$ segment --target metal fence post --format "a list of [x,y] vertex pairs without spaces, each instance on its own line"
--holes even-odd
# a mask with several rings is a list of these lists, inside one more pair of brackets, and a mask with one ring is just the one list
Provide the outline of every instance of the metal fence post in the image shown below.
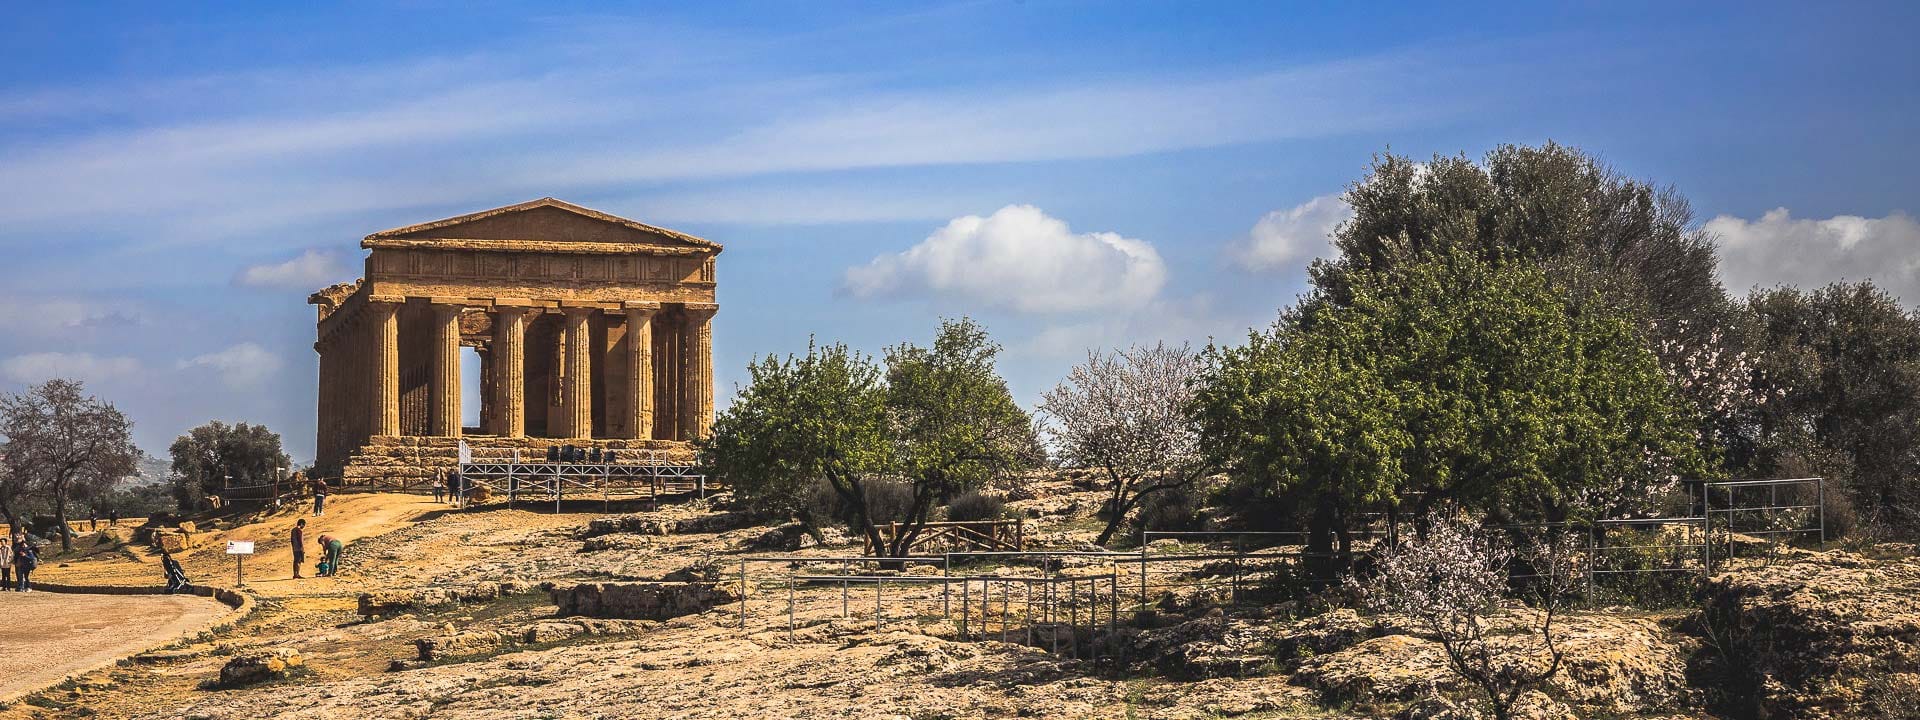
[[1816,478],[1817,500],[1817,508],[1820,540],[1823,545],[1827,542],[1827,537],[1824,520],[1824,478]]
[[971,579],[963,577],[962,582],[963,593],[962,594],[962,615],[960,627],[960,636],[963,640],[969,637],[970,599],[970,593]]
[[[1589,523],[1589,541],[1587,551],[1586,598],[1588,609],[1592,609],[1594,600],[1594,588],[1595,572],[1597,568],[1597,523]],[[1549,589],[1550,593],[1553,586],[1553,578],[1549,576]],[[1549,573],[1553,573],[1556,569],[1550,568]]]

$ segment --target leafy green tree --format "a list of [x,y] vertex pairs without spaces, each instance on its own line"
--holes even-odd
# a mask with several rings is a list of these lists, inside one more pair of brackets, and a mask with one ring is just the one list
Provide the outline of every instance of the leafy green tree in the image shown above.
[[283,452],[280,436],[263,425],[252,425],[242,422],[231,426],[219,421],[211,421],[178,437],[170,447],[173,492],[180,509],[188,512],[205,509],[207,496],[219,492],[230,481],[235,485],[249,485],[273,482],[282,470],[291,469],[291,459]]
[[1909,537],[1920,531],[1920,491],[1913,479],[1920,474],[1920,316],[1903,308],[1899,301],[1869,283],[1838,283],[1810,292],[1785,287],[1757,292],[1747,301],[1765,352],[1757,362],[1760,395],[1772,399],[1757,410],[1760,437],[1745,468],[1758,474],[1811,473],[1829,477],[1844,496],[1829,499],[1850,503],[1865,521]]
[[1598,302],[1625,314],[1648,333],[1649,345],[1698,409],[1703,449],[1741,442],[1748,432],[1741,422],[1752,409],[1749,395],[1712,392],[1714,388],[1747,387],[1751,378],[1736,309],[1718,280],[1714,240],[1693,226],[1690,206],[1676,191],[1624,177],[1582,151],[1550,142],[1538,147],[1501,145],[1477,163],[1462,156],[1436,156],[1424,164],[1390,154],[1377,157],[1365,178],[1350,187],[1344,197],[1356,214],[1335,233],[1339,259],[1317,263],[1311,274],[1333,303],[1345,302],[1353,283],[1409,259],[1459,250],[1494,264],[1514,263],[1540,266],[1573,304]]
[[881,371],[871,359],[840,344],[818,347],[810,343],[806,355],[780,359],[770,356],[749,366],[749,381],[726,411],[716,418],[710,438],[700,446],[701,461],[717,478],[727,481],[750,507],[764,513],[795,515],[813,527],[831,518],[812,517],[811,495],[817,482],[824,481],[850,500],[859,526],[868,526],[863,481],[884,474],[888,467],[884,386]]
[[935,506],[1023,466],[1022,457],[1032,440],[1033,422],[1017,404],[994,364],[1001,347],[992,342],[985,329],[968,318],[952,321],[943,321],[930,348],[904,344],[889,349],[886,356],[888,437],[893,471],[914,483],[914,500],[902,529],[885,548],[888,556],[901,558],[914,544]]
[[[71,549],[72,532],[66,521],[69,500],[93,497],[135,472],[141,453],[131,440],[131,421],[111,404],[85,394],[82,382],[55,378],[19,394],[0,399],[0,431],[7,439],[0,451],[6,458],[10,486],[42,494],[51,505],[61,533],[63,551]],[[9,522],[18,522],[8,506]]]
[[[888,350],[884,372],[868,358],[839,345],[810,347],[806,355],[779,360],[769,357],[751,366],[749,384],[715,423],[711,438],[701,445],[702,460],[715,475],[734,484],[749,502],[764,510],[806,514],[810,505],[809,490],[823,479],[853,512],[855,529],[886,556],[899,557],[913,545],[934,507],[1020,465],[1021,452],[1031,444],[1031,422],[1015,403],[992,363],[999,349],[979,325],[964,319],[943,323],[931,348],[904,344]],[[910,484],[911,496],[900,533],[889,542],[880,534],[869,495],[879,484],[901,480]]]
[[[1244,348],[1209,348],[1194,412],[1205,453],[1258,495],[1293,498],[1311,508],[1309,550],[1326,551],[1351,514],[1380,506],[1392,512],[1408,501],[1418,520],[1443,503],[1459,505],[1498,519],[1527,520],[1619,515],[1674,483],[1678,474],[1706,473],[1702,454],[1694,443],[1694,412],[1680,399],[1634,324],[1598,301],[1574,304],[1534,265],[1490,263],[1466,252],[1450,251],[1355,273],[1343,302],[1332,302],[1324,291],[1310,295],[1266,333],[1255,333]],[[1342,555],[1351,546],[1340,536]]]

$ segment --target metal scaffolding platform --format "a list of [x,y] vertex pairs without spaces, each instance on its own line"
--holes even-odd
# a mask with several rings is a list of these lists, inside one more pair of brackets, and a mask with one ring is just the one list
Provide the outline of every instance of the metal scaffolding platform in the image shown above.
[[506,496],[510,508],[516,501],[536,498],[553,501],[557,510],[561,501],[567,497],[591,499],[595,496],[609,503],[614,499],[646,499],[656,507],[661,498],[686,497],[705,498],[709,491],[720,489],[711,485],[698,466],[648,456],[639,462],[591,463],[500,461],[465,462],[459,465],[460,474],[468,488],[483,487],[493,494]]

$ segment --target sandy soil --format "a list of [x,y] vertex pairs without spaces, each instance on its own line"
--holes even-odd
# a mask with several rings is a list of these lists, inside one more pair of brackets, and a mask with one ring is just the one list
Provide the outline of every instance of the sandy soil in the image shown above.
[[0,614],[9,619],[0,623],[0,697],[57,680],[65,675],[141,650],[153,644],[207,626],[230,610],[212,599],[189,595],[114,596],[35,592],[31,593],[0,593]]
[[[231,586],[235,579],[235,560],[223,553],[227,540],[254,541],[257,552],[245,560],[247,589],[263,598],[335,592],[333,578],[311,578],[320,555],[314,538],[327,533],[350,544],[444,512],[450,507],[423,496],[400,494],[355,494],[330,496],[325,516],[312,517],[310,505],[290,506],[262,521],[229,531],[209,534],[201,546],[182,556],[183,566],[193,582]],[[109,555],[41,569],[35,577],[48,582],[133,585],[151,585],[163,582],[156,555],[149,548],[132,549],[133,558],[143,562],[128,562],[128,557]],[[296,521],[307,520],[305,580],[291,581],[291,550],[289,534]]]

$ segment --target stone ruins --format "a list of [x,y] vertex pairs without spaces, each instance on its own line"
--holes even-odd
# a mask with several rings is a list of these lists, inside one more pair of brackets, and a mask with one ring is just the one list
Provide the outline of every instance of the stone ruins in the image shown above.
[[[416,483],[456,464],[458,443],[465,437],[476,457],[502,457],[513,452],[542,453],[553,444],[649,451],[681,458],[690,457],[689,441],[708,432],[714,413],[710,324],[715,312],[715,260],[722,246],[700,238],[595,211],[551,198],[367,235],[360,245],[368,251],[363,279],[323,289],[308,298],[318,309],[319,392],[316,472],[352,483]],[[462,427],[462,347],[474,347],[480,361],[480,426]]]

